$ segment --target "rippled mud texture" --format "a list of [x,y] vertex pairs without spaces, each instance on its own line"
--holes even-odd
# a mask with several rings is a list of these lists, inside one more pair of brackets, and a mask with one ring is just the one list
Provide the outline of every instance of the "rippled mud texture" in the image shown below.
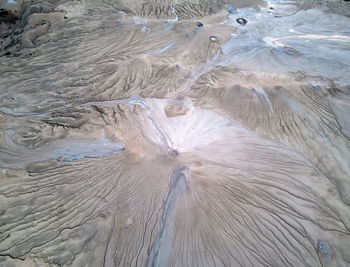
[[318,266],[350,266],[350,260],[350,60],[350,3],[346,1],[242,1],[235,0],[182,1],[6,1],[0,1],[0,266]]

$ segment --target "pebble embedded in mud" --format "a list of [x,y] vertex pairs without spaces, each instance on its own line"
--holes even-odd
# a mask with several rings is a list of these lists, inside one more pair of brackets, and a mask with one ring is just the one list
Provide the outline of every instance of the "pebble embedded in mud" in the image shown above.
[[209,39],[211,42],[217,42],[218,40],[219,39],[215,36],[210,36]]
[[178,156],[179,154],[177,150],[171,149],[170,149],[168,153],[169,157],[174,158]]

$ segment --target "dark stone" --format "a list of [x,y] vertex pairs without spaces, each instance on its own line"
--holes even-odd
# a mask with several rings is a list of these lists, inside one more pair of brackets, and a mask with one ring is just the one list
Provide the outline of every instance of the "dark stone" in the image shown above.
[[0,11],[0,17],[3,17],[8,15],[10,13],[6,10],[1,8]]
[[202,22],[196,22],[196,26],[199,27],[203,27],[204,26]]
[[238,18],[236,21],[237,23],[243,25],[247,24],[247,20],[243,18]]
[[12,23],[12,24],[16,22],[17,18],[18,19],[16,15],[15,15],[11,12],[2,8],[0,8],[0,24],[3,23]]

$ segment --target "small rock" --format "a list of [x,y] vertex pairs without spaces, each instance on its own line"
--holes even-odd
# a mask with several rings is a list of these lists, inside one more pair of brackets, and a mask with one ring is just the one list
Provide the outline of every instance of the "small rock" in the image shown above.
[[210,36],[209,40],[210,38],[210,41],[215,42],[219,41],[217,40],[219,39],[215,36]]

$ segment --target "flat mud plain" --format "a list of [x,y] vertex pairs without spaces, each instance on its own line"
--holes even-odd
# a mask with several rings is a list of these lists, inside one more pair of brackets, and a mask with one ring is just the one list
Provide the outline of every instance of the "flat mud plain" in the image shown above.
[[271,266],[350,266],[350,1],[320,1],[158,0],[8,1],[0,0],[0,266]]

